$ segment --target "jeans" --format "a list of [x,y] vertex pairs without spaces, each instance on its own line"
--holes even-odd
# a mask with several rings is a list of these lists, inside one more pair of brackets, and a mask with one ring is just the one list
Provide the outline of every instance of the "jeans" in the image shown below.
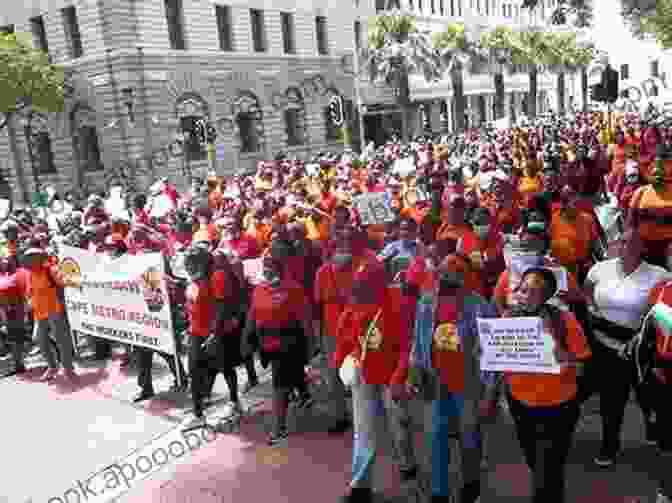
[[508,399],[518,438],[526,463],[532,473],[533,496],[532,503],[563,503],[565,487],[565,467],[573,434],[579,417],[580,410],[579,403],[575,400],[551,407],[532,407],[509,396]]
[[354,433],[351,488],[372,488],[372,472],[380,446],[385,442],[383,435],[385,430],[383,422],[388,422],[394,441],[394,446],[400,461],[400,468],[407,469],[414,467],[416,463],[413,446],[413,440],[408,409],[408,403],[401,402],[396,404],[386,396],[386,387],[382,385],[359,383],[353,385],[352,392]]
[[450,392],[437,380],[437,392],[433,401],[427,403],[425,412],[426,418],[425,422],[427,434],[426,443],[430,446],[431,468],[431,491],[433,496],[440,497],[449,497],[454,491],[451,487],[450,465],[451,455],[451,439],[458,438],[460,447],[462,479],[465,485],[479,482],[482,454],[482,442],[479,425],[475,424],[469,424],[463,420],[466,403],[463,394]]
[[341,420],[346,418],[346,407],[345,388],[339,376],[339,369],[333,365],[332,360],[334,354],[336,350],[336,337],[329,335],[325,335],[323,339],[324,348],[326,352],[327,359],[326,370],[326,378],[329,391],[329,404],[331,408],[331,414],[337,420]]
[[53,334],[53,337],[57,345],[62,367],[68,370],[73,370],[73,356],[74,350],[71,336],[68,332],[64,313],[50,315],[47,319],[39,320],[35,320],[34,325],[34,337],[37,341],[50,369],[54,369],[58,368],[58,364],[56,356],[50,342],[49,336],[50,330]]

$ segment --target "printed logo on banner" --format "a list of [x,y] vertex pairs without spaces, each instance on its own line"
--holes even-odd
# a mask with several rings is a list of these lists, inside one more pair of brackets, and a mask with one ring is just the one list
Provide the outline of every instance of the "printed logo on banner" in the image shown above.
[[379,193],[373,193],[363,194],[353,199],[353,202],[360,216],[363,225],[383,224],[394,221],[395,215],[391,208],[390,199],[389,194],[381,192]]
[[81,287],[82,272],[78,263],[73,258],[67,257],[60,261],[59,266],[59,270],[62,276],[66,286],[75,287]]

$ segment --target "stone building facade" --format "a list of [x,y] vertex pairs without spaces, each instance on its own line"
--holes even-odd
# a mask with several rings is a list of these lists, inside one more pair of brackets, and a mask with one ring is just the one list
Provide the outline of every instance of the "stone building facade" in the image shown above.
[[[182,185],[188,184],[188,173],[202,175],[211,167],[222,173],[253,168],[259,160],[272,158],[279,150],[304,159],[318,152],[340,148],[337,133],[328,120],[328,99],[337,94],[354,110],[354,80],[348,61],[357,40],[365,37],[367,19],[386,7],[375,0],[361,0],[349,6],[333,0],[276,0],[272,2],[231,0],[37,0],[0,14],[0,25],[32,34],[36,46],[48,51],[53,63],[65,66],[71,74],[75,94],[66,104],[65,111],[33,124],[31,144],[26,140],[24,121],[16,117],[0,134],[0,158],[3,174],[17,199],[34,191],[36,182],[53,184],[63,191],[73,188],[103,189],[120,180],[130,180],[144,188],[157,176],[167,176]],[[428,6],[412,6],[420,22],[439,31],[449,22],[482,23],[521,23],[522,13],[503,0],[436,0],[442,12],[431,12]],[[447,80],[437,84],[413,83],[412,98],[424,106],[437,130],[439,115],[449,109],[451,90]],[[470,99],[472,114],[483,120],[491,118],[490,102],[494,93],[491,75],[466,75],[465,92]],[[394,122],[392,90],[359,80],[367,118],[382,115]],[[519,106],[527,82],[524,75],[512,75],[506,78],[513,91],[511,106]],[[217,133],[213,153],[196,139],[207,128]],[[365,120],[366,137],[387,123]],[[540,90],[550,85],[542,79]]]

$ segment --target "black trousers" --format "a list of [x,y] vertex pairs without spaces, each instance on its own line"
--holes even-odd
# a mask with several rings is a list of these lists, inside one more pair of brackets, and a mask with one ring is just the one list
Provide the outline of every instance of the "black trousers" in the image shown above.
[[508,396],[510,410],[514,421],[520,445],[526,462],[532,473],[533,495],[532,503],[563,503],[565,488],[565,467],[574,431],[578,421],[580,408],[576,399],[554,407],[531,407]]
[[176,364],[175,357],[167,353],[156,351],[147,348],[139,347],[136,350],[136,362],[138,370],[138,377],[137,382],[139,387],[145,392],[153,392],[152,364],[155,353],[166,361],[176,382],[179,374],[184,384],[186,378],[186,374],[182,364],[181,360],[178,360],[179,364]]
[[578,402],[583,403],[595,393],[600,393],[600,413],[602,421],[602,449],[606,454],[615,455],[621,448],[621,432],[624,419],[625,409],[630,396],[630,392],[634,389],[637,401],[643,413],[648,425],[651,414],[653,400],[651,387],[645,384],[639,386],[636,375],[636,369],[634,363],[620,357],[616,351],[603,345],[598,341],[594,341],[591,348],[593,353],[591,360],[587,363],[584,374],[579,381],[579,391]]
[[203,416],[203,402],[207,394],[207,389],[209,377],[208,357],[203,347],[206,338],[191,336],[188,353],[188,363],[191,382],[191,392],[193,404],[193,411],[196,416]]
[[6,341],[11,347],[12,356],[16,369],[24,367],[23,357],[24,359],[24,348],[26,340],[24,322],[11,320],[7,322],[7,336]]

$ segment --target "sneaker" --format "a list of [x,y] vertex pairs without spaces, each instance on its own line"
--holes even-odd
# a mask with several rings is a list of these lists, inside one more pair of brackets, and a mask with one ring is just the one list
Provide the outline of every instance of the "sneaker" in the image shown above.
[[287,439],[288,435],[288,431],[286,427],[278,429],[270,434],[267,441],[268,445],[273,446],[278,444]]
[[657,494],[656,502],[654,503],[672,503],[672,498],[669,497],[664,494],[661,489],[658,489]]
[[604,468],[610,467],[614,465],[616,461],[617,455],[618,457],[618,452],[615,453],[602,449],[599,454],[594,460],[594,463],[598,466]]
[[207,425],[206,421],[205,416],[201,415],[194,415],[193,417],[188,419],[184,421],[181,427],[182,431],[185,432],[197,429],[205,428]]
[[43,382],[48,382],[54,379],[55,377],[58,373],[58,369],[48,368],[43,374],[38,381]]

